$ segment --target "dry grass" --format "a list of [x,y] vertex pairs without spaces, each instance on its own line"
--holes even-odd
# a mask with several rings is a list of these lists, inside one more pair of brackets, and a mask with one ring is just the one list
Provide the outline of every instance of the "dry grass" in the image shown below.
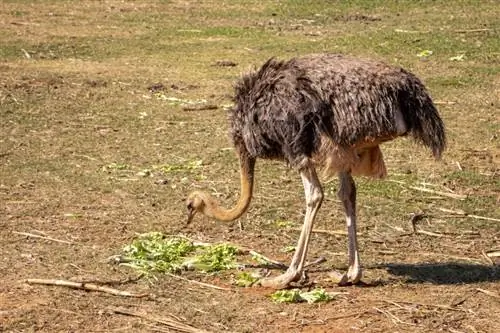
[[[268,1],[217,3],[206,1],[98,1],[3,1],[0,7],[0,217],[0,331],[126,331],[167,330],[161,323],[134,316],[119,316],[110,308],[162,318],[165,308],[181,322],[207,331],[266,332],[404,331],[495,332],[500,330],[496,316],[500,311],[498,258],[487,254],[499,248],[499,174],[500,40],[496,1],[345,1],[330,2]],[[223,106],[231,102],[232,84],[239,74],[273,56],[284,58],[324,50],[377,58],[409,68],[424,80],[438,105],[447,127],[449,146],[442,161],[432,161],[430,153],[403,139],[383,146],[390,176],[386,182],[358,180],[362,260],[365,266],[365,286],[339,288],[326,278],[330,268],[345,269],[345,237],[338,234],[315,233],[309,259],[325,256],[329,261],[310,270],[310,279],[320,288],[348,293],[325,305],[275,304],[269,301],[270,290],[230,287],[232,272],[213,275],[189,272],[186,278],[225,288],[209,289],[167,276],[156,281],[126,279],[133,271],[106,262],[138,233],[157,231],[209,242],[226,241],[255,249],[271,258],[286,262],[291,258],[282,250],[295,244],[304,206],[302,188],[296,172],[277,162],[259,161],[257,168],[257,187],[250,211],[241,221],[246,230],[199,217],[189,228],[185,223],[183,200],[190,189],[208,189],[230,206],[238,190],[237,163],[227,137],[226,115]],[[132,293],[153,295],[149,298],[131,299],[91,292],[25,284],[24,279],[129,281],[120,287]],[[335,197],[336,180],[325,181],[326,200],[315,227],[319,229],[344,230],[343,214]],[[151,93],[148,88],[161,82],[164,96],[190,100],[204,99],[218,110],[186,111]],[[414,234],[410,214],[421,214]],[[215,66],[219,60],[233,61],[236,67]],[[426,60],[416,56],[423,50],[434,51]],[[464,201],[441,193],[466,196]],[[464,54],[463,62],[449,59]],[[187,167],[201,160],[198,168]]]

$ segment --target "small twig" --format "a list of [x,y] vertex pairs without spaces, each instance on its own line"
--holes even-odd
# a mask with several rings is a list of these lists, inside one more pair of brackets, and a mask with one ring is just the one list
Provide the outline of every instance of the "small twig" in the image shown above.
[[[287,265],[278,261],[273,260],[254,250],[237,245],[233,244],[238,250],[239,254],[242,255],[250,255],[257,258],[261,259],[261,261],[265,262],[265,266],[270,268],[287,269],[288,267]],[[244,267],[255,267],[255,265],[247,264],[243,264]],[[261,266],[263,265],[258,265]]]
[[460,331],[452,328],[450,327],[448,327],[448,330],[452,333],[464,333],[464,331]]
[[500,222],[500,219],[499,219],[488,217],[481,216],[468,214],[465,216],[468,217],[476,219],[486,220]]
[[361,316],[366,313],[368,313],[371,311],[366,310],[361,312],[356,312],[339,315],[331,317],[325,318],[325,321],[333,320],[337,320],[346,318],[355,317],[357,318]]
[[481,252],[481,253],[486,260],[490,265],[495,266],[495,263],[493,261],[487,254],[483,249]]
[[21,232],[13,231],[12,233],[29,237],[33,238],[37,238],[41,239],[48,240],[61,243],[70,244],[75,244],[74,242],[62,240],[50,237],[44,236],[39,235],[25,232]]
[[[313,229],[312,232],[315,233],[322,233],[337,236],[346,236],[348,235],[347,231],[339,230],[335,230],[317,229]],[[295,231],[301,231],[302,229],[300,228],[292,227],[287,229]],[[357,235],[361,235],[363,234],[358,232]]]
[[438,233],[435,233],[433,232],[420,229],[418,229],[417,228],[416,233],[420,234],[424,234],[430,236],[442,238],[440,237],[450,237],[447,235],[442,234]]
[[68,265],[78,270],[79,271],[90,274],[91,274],[95,273],[87,270],[85,270],[83,269],[77,265],[73,263],[71,263]]
[[495,250],[491,251],[487,251],[486,254],[489,257],[500,257],[500,250]]
[[482,28],[480,29],[464,29],[454,30],[454,32],[459,33],[469,33],[482,32],[486,32],[494,30],[492,29],[486,28]]
[[375,310],[387,316],[393,323],[398,324],[398,323],[403,324],[414,326],[415,326],[415,324],[406,322],[403,321],[393,314],[388,311],[383,310],[376,307],[374,307]]
[[30,53],[26,51],[26,50],[22,48],[21,50],[26,58],[29,59],[31,59],[31,57]]
[[468,217],[476,219],[486,220],[500,222],[500,219],[482,216],[477,215],[469,214],[462,210],[453,210],[441,207],[437,209],[443,212],[452,214],[457,215],[463,217]]
[[208,104],[204,105],[190,105],[182,107],[183,111],[197,111],[210,110],[214,110],[218,109],[218,106],[213,104]]
[[304,268],[307,268],[313,266],[318,265],[322,263],[327,261],[325,257],[322,256],[318,258],[311,262],[306,263],[304,266]]
[[159,332],[171,333],[171,330],[169,328],[165,328],[159,327],[154,324],[143,324],[146,326],[152,330],[152,331]]
[[452,214],[461,215],[466,215],[466,212],[462,210],[455,210],[449,209],[442,207],[438,207],[437,209],[443,212]]
[[467,198],[467,196],[465,195],[458,194],[454,193],[450,193],[439,191],[434,190],[426,188],[424,188],[413,186],[409,186],[409,188],[419,191],[428,193],[435,194],[441,196],[449,197],[454,199],[463,200]]
[[481,234],[480,232],[469,230],[461,230],[463,231],[455,232],[440,232],[445,235],[458,236],[467,235],[476,236],[480,236]]
[[139,298],[148,296],[148,294],[135,294],[130,292],[122,291],[108,287],[100,286],[95,284],[89,283],[84,283],[68,281],[64,280],[48,279],[27,279],[23,281],[29,284],[37,284],[48,285],[61,286],[89,291],[97,291],[107,293],[118,296],[129,297],[134,297]]
[[454,101],[434,101],[433,103],[436,105],[452,105],[458,103]]
[[211,284],[200,282],[201,281],[191,280],[181,276],[166,272],[165,274],[169,276],[177,279],[180,280],[195,284],[199,285],[203,287],[211,288],[213,289],[227,291],[233,291],[233,290],[229,288],[221,287]]
[[379,249],[378,254],[385,255],[394,255],[399,253],[399,252],[388,250],[380,250]]
[[498,294],[491,291],[485,290],[480,288],[476,288],[477,291],[483,293],[487,295],[495,298],[500,299],[500,296]]
[[96,279],[93,280],[89,279],[78,281],[73,281],[78,283],[89,284],[89,283],[99,285],[121,285],[126,284],[140,280],[144,275],[144,273],[142,273],[135,277],[127,277],[126,279],[120,280],[116,280],[104,281]]
[[424,34],[432,32],[429,30],[425,31],[411,30],[398,29],[394,29],[395,32],[401,33],[418,34]]
[[[453,311],[465,312],[466,310],[461,309],[452,307],[450,306],[438,304],[434,304],[417,302],[400,300],[395,301],[397,302],[398,303],[408,304],[412,305],[417,306],[427,307],[444,309],[448,310]],[[386,300],[381,300],[387,303],[393,304],[394,302],[394,301]]]
[[98,161],[98,159],[87,155],[79,154],[73,154],[73,156],[78,157],[82,157],[92,161]]
[[244,250],[243,254],[245,254],[247,253],[264,261],[279,269],[287,269],[288,267],[287,265],[277,261],[271,259],[253,250],[246,250],[242,249],[243,252]]
[[173,330],[180,332],[193,333],[209,333],[209,331],[199,329],[192,326],[170,318],[154,317],[143,313],[126,310],[121,308],[109,307],[108,309],[113,313],[136,317],[147,320],[157,323],[162,324]]
[[409,309],[411,312],[411,307],[409,306],[404,306],[396,302],[388,300],[384,300],[384,302],[391,304],[395,306],[400,309],[408,311]]

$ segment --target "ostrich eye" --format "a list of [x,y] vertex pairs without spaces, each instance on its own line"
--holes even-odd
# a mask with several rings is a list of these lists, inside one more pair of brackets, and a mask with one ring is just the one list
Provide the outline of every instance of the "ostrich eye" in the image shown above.
[[188,210],[192,210],[193,208],[192,203],[191,202],[187,204],[187,208]]

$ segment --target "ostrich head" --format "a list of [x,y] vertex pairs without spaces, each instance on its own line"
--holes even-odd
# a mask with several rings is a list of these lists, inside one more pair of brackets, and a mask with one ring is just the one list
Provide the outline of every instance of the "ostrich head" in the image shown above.
[[188,218],[187,223],[189,224],[192,220],[197,212],[201,212],[201,213],[206,215],[205,211],[207,206],[206,203],[209,199],[206,194],[196,191],[191,193],[188,197],[186,201],[186,205],[188,213]]

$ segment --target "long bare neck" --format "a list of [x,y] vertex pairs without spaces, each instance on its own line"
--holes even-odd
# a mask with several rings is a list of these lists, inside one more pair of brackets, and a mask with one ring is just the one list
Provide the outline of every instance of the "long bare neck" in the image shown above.
[[204,214],[221,221],[232,221],[238,218],[245,213],[251,201],[253,191],[255,159],[248,156],[248,153],[239,151],[240,163],[240,175],[241,189],[240,196],[235,206],[229,209],[223,209],[215,199],[211,198],[205,202],[205,207]]

